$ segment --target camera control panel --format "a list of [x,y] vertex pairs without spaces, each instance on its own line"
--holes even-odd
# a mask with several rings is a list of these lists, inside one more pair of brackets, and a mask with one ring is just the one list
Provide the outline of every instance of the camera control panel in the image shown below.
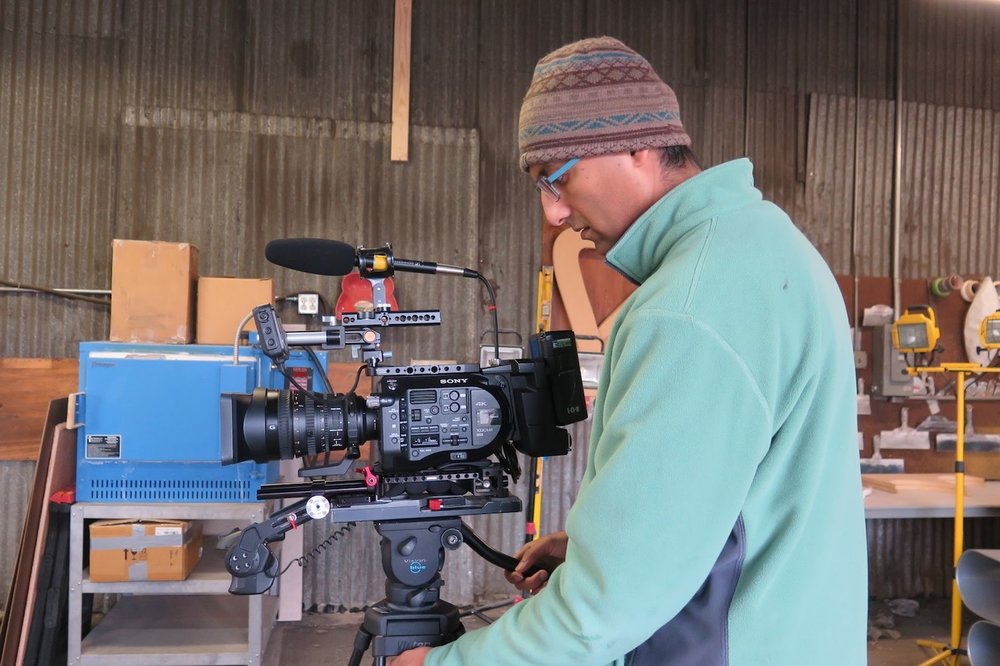
[[497,397],[483,388],[476,386],[410,387],[383,413],[383,426],[388,432],[389,450],[395,449],[401,458],[411,464],[420,464],[433,457],[435,464],[473,460],[483,457],[478,452],[491,446],[500,435],[503,427],[503,409]]

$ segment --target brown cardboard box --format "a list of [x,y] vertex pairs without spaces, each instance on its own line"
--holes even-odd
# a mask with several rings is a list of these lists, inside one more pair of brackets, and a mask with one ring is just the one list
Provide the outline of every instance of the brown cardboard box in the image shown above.
[[[268,278],[252,279],[244,279],[224,277],[202,277],[198,279],[197,332],[196,340],[200,344],[233,344],[237,326],[257,305],[272,304],[274,299],[272,280]],[[250,319],[242,330],[255,330],[254,321]]]
[[140,342],[184,344],[194,341],[195,291],[198,274],[198,248],[188,243],[179,243],[114,239],[113,244],[112,289],[110,339],[117,342]]
[[182,520],[154,520],[117,519],[96,521],[90,525],[90,580],[97,582],[176,580],[185,580],[201,557],[202,537],[200,524]]

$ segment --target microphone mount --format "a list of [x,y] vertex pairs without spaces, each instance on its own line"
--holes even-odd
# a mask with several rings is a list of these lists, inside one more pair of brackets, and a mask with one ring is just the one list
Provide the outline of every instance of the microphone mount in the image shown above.
[[258,332],[259,344],[263,353],[277,363],[282,363],[289,357],[289,346],[318,346],[325,350],[336,350],[351,347],[360,350],[362,359],[371,369],[379,365],[392,353],[381,350],[382,335],[378,329],[399,326],[433,326],[442,324],[440,310],[363,312],[346,312],[341,315],[339,325],[325,325],[320,330],[306,331],[285,331],[276,312],[271,304],[263,304],[253,309],[254,321]]
[[265,345],[273,354],[272,359],[281,358],[283,344],[320,344],[327,349],[339,349],[346,345],[361,349],[366,363],[373,368],[384,360],[380,347],[380,336],[372,327],[396,325],[436,325],[441,323],[439,311],[392,312],[385,285],[385,279],[393,276],[396,271],[451,275],[481,280],[489,292],[495,332],[494,343],[497,358],[499,358],[498,326],[492,284],[477,271],[464,267],[399,258],[395,256],[390,242],[374,249],[360,246],[356,250],[346,243],[324,239],[299,238],[274,240],[268,243],[265,253],[268,260],[283,267],[314,274],[336,276],[349,274],[355,266],[360,276],[370,283],[372,290],[372,312],[343,313],[340,330],[329,330],[331,327],[297,336],[288,335],[288,339],[274,340],[274,345]]
[[366,279],[391,277],[395,271],[395,258],[393,254],[391,244],[387,243],[382,247],[369,249],[362,246],[358,246],[355,261],[360,275]]
[[372,249],[359,247],[354,261],[362,277],[389,277],[396,271],[424,273],[429,274],[446,274],[477,279],[481,277],[478,272],[467,268],[431,262],[412,260],[395,257],[390,243],[386,243],[383,247]]

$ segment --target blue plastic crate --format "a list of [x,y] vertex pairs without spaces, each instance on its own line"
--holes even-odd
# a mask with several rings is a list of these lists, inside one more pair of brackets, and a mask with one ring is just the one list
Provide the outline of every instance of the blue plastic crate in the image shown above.
[[[277,481],[278,463],[222,465],[220,451],[220,397],[222,393],[249,393],[255,387],[283,388],[285,379],[255,347],[240,347],[239,362],[234,364],[232,347],[216,345],[153,345],[88,341],[80,344],[80,392],[76,406],[79,428],[77,452],[77,501],[112,502],[254,502],[260,485]],[[296,350],[286,365],[313,367],[307,354]],[[326,363],[326,353],[317,353],[323,367]],[[318,386],[316,371],[312,373],[314,389]]]

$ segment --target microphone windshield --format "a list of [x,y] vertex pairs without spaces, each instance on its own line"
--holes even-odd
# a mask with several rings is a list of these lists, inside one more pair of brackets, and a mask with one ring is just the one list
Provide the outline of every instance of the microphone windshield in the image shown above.
[[268,261],[277,265],[294,270],[318,275],[337,276],[347,275],[352,272],[356,264],[356,251],[352,246],[340,241],[312,238],[277,239],[268,243],[265,249],[265,256]]

